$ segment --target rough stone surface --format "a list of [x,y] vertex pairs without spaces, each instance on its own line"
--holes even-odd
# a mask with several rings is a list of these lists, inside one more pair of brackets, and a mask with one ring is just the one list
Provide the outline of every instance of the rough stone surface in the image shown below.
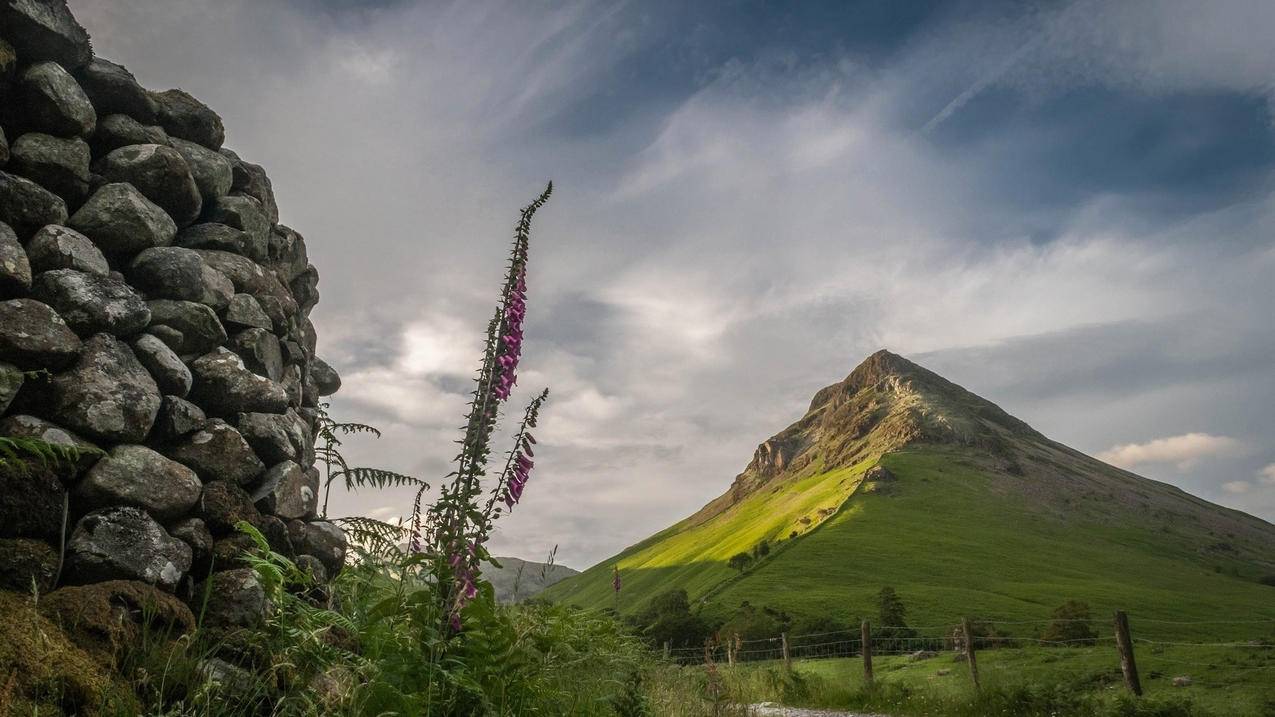
[[233,174],[231,162],[221,154],[196,143],[178,138],[172,138],[171,145],[182,155],[190,169],[205,205],[214,206],[231,191]]
[[103,332],[118,336],[132,335],[144,329],[151,321],[151,312],[145,301],[125,283],[109,276],[105,277],[69,269],[60,269],[41,273],[35,279],[32,290],[35,298],[54,308],[70,327],[83,338]]
[[7,411],[21,389],[25,381],[25,376],[22,370],[11,364],[0,362],[0,415]]
[[161,392],[183,398],[189,393],[193,379],[190,371],[173,350],[152,334],[142,334],[132,341],[131,346],[138,359],[155,380]]
[[223,274],[207,265],[197,251],[177,246],[148,248],[139,253],[130,264],[127,275],[131,283],[139,288],[152,298],[192,301],[208,305],[217,310],[227,307],[234,292],[233,284]]
[[112,114],[99,118],[97,129],[89,140],[95,157],[108,154],[112,151],[126,146],[147,144],[170,145],[171,140],[161,127],[143,124],[132,117],[122,114]]
[[271,319],[264,311],[258,301],[252,296],[248,294],[234,294],[222,316],[223,323],[231,330],[256,328],[266,330],[270,330],[273,326]]
[[54,588],[59,562],[59,554],[49,543],[39,540],[20,538],[0,538],[0,589],[29,594],[33,588],[42,596]]
[[219,149],[224,141],[224,127],[220,117],[204,104],[180,89],[173,89],[153,95],[158,103],[158,115],[159,123],[170,136],[185,139],[202,145],[211,149]]
[[0,297],[22,296],[31,288],[32,272],[27,253],[19,242],[16,234],[9,225],[0,222]]
[[243,488],[226,481],[213,481],[205,484],[198,508],[199,517],[203,520],[213,536],[218,538],[235,532],[237,524],[241,522],[256,524],[259,520],[260,516],[249,495]]
[[251,236],[239,229],[215,222],[206,222],[193,225],[182,230],[174,240],[175,245],[192,249],[214,250],[246,255],[250,252]]
[[337,372],[321,358],[315,357],[309,365],[310,376],[314,382],[320,396],[328,396],[337,392],[341,385],[341,379]]
[[232,191],[238,194],[249,196],[259,201],[271,225],[279,222],[279,211],[273,190],[272,184],[265,171],[261,166],[245,161],[229,150],[223,149],[222,154],[232,161],[233,169],[233,180]]
[[259,626],[269,613],[271,608],[264,589],[255,571],[246,567],[215,573],[208,578],[212,585],[201,585],[196,588],[196,594],[202,595],[207,591],[218,596],[218,600],[210,604],[204,614],[204,625],[216,628],[254,628]]
[[270,223],[260,203],[252,197],[231,195],[222,197],[208,209],[206,217],[208,221],[222,224],[241,230],[249,236],[241,252],[248,258],[256,262],[265,261],[268,257],[268,246],[270,230]]
[[202,484],[191,469],[143,446],[123,444],[112,449],[108,455],[100,459],[75,487],[73,497],[79,506],[89,509],[94,509],[120,505],[140,508],[159,521],[169,521],[184,515],[196,505],[202,492]]
[[168,534],[156,521],[140,509],[132,507],[112,507],[88,514],[78,522],[67,544],[66,579],[69,584],[83,584],[117,579],[136,580],[172,591],[191,566],[192,553],[189,546]]
[[303,272],[309,265],[307,250],[303,237],[293,229],[282,225],[277,225],[272,228],[269,244],[269,257],[271,265],[284,281],[290,282]]
[[330,575],[335,576],[343,567],[348,546],[344,533],[335,524],[325,521],[304,522],[300,520],[292,520],[287,524],[291,541],[297,553],[312,555],[320,560]]
[[11,159],[8,166],[8,170],[31,179],[68,202],[77,205],[88,195],[89,182],[90,149],[88,143],[79,138],[62,138],[38,132],[29,132],[18,137],[11,146]]
[[33,467],[26,472],[10,471],[0,471],[0,495],[4,495],[4,500],[0,500],[0,538],[32,538],[56,541],[61,533],[65,489],[56,475],[51,471]]
[[110,182],[130,183],[149,200],[166,211],[178,227],[188,226],[198,218],[202,209],[202,197],[190,168],[181,153],[172,147],[158,144],[128,145],[112,151],[95,165],[95,170]]
[[191,362],[191,368],[195,378],[192,397],[212,415],[233,417],[240,413],[262,412],[267,413],[283,413],[287,407],[287,395],[279,384],[255,373],[246,368],[240,357],[223,348],[219,348]]
[[95,58],[75,73],[80,85],[99,115],[118,113],[129,116],[144,123],[154,123],[158,105],[149,92],[142,87],[128,70],[121,65],[99,58]]
[[112,580],[92,585],[62,587],[41,599],[41,611],[63,625],[76,627],[68,633],[80,646],[97,654],[108,665],[125,651],[139,647],[146,632],[153,636],[166,635],[176,638],[195,629],[195,618],[190,609],[174,596],[146,583],[126,580]]
[[309,311],[318,303],[319,299],[318,283],[319,279],[317,270],[313,266],[309,266],[306,270],[294,278],[289,284],[290,290],[299,307],[299,311],[304,315],[308,315]]
[[34,438],[56,445],[76,449],[80,455],[74,463],[60,461],[48,468],[65,484],[71,484],[80,475],[92,467],[102,454],[98,447],[69,430],[48,421],[33,416],[21,414],[12,414],[0,420],[0,435],[9,437]]
[[313,581],[319,584],[327,583],[329,578],[326,568],[322,562],[314,556],[305,554],[295,556],[294,561],[298,568],[310,575]]
[[192,551],[192,559],[194,564],[198,565],[204,563],[211,557],[213,546],[213,538],[204,521],[197,517],[189,517],[178,521],[168,527],[168,531],[172,536],[181,540],[189,545]]
[[241,413],[238,418],[238,430],[255,452],[262,460],[271,465],[285,461],[299,461],[305,453],[305,448],[308,438],[305,427],[295,413],[286,414],[260,413]]
[[165,395],[162,400],[161,407],[154,426],[152,435],[157,439],[163,441],[173,441],[195,431],[202,429],[207,425],[208,420],[204,412],[198,406],[176,395]]
[[102,252],[84,235],[72,229],[56,225],[46,225],[36,232],[27,245],[26,252],[33,272],[37,273],[59,269],[71,269],[103,277],[109,275],[110,267]]
[[221,419],[211,419],[200,429],[162,448],[165,455],[191,468],[203,481],[223,481],[239,485],[250,485],[266,468],[236,429]]
[[252,496],[257,506],[262,512],[276,515],[285,519],[302,519],[315,513],[319,488],[317,472],[312,476],[293,461],[285,461],[272,466],[263,477],[260,486],[253,492]]
[[0,302],[0,360],[12,363],[25,370],[61,369],[73,362],[81,350],[81,341],[61,317],[48,305],[32,299],[13,299]]
[[75,68],[85,64],[93,57],[88,34],[72,15],[65,3],[42,0],[7,0],[0,4],[0,27],[5,27],[5,34],[18,54],[26,61],[52,60],[65,67]]
[[281,347],[277,337],[272,333],[262,328],[253,328],[240,332],[231,338],[229,348],[241,358],[246,368],[259,375],[266,377],[275,382],[282,381],[284,368]]
[[124,183],[109,183],[100,187],[75,213],[68,222],[64,219],[45,223],[66,224],[87,236],[100,248],[107,252],[135,253],[150,247],[170,245],[176,233],[177,226],[169,215],[130,184]]
[[0,220],[13,228],[20,238],[24,238],[46,224],[64,224],[67,220],[67,208],[64,200],[31,180],[5,172],[0,172]]
[[159,337],[177,353],[184,357],[204,354],[228,340],[226,333],[212,308],[196,302],[159,299],[147,302],[151,312],[151,323],[147,331]]
[[285,521],[274,515],[262,514],[257,526],[265,538],[271,550],[287,557],[292,558],[295,554]]
[[141,443],[147,436],[159,410],[161,395],[155,382],[127,345],[108,334],[99,334],[84,342],[79,359],[69,371],[55,375],[51,380],[50,399],[44,409],[69,428],[91,439],[128,443]]
[[55,62],[45,61],[30,65],[21,75],[19,86],[19,101],[24,103],[24,124],[31,129],[65,137],[88,137],[96,127],[96,114],[90,101],[74,78],[62,67]]
[[[0,168],[6,165],[10,158],[8,140],[2,127],[0,127]],[[2,44],[0,44],[0,53],[2,53]],[[4,43],[1,39],[0,43]]]

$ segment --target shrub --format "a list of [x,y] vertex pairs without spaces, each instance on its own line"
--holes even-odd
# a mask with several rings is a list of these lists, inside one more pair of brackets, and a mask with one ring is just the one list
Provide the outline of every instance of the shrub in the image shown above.
[[741,572],[745,571],[753,562],[753,557],[745,552],[739,552],[731,557],[728,561],[728,566]]
[[1074,600],[1068,600],[1053,611],[1051,622],[1042,634],[1041,639],[1046,641],[1078,645],[1092,644],[1098,636],[1092,627],[1090,609],[1086,602]]

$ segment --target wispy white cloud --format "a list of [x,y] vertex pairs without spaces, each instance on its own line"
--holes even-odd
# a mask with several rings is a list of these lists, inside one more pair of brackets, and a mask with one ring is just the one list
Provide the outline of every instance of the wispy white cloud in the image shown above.
[[[1098,454],[1099,459],[1120,467],[1131,468],[1147,464],[1174,464],[1181,470],[1188,470],[1204,459],[1232,454],[1241,448],[1242,444],[1233,438],[1202,433],[1190,433],[1181,435],[1154,439],[1148,442],[1119,445]],[[1238,492],[1229,488],[1230,492]]]

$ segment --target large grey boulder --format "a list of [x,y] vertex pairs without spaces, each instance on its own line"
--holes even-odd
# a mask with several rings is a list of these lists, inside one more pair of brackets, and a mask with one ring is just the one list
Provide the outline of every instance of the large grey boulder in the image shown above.
[[0,298],[25,295],[29,291],[32,280],[31,266],[26,252],[19,242],[16,234],[10,226],[0,222]]
[[88,137],[96,127],[96,114],[90,101],[74,78],[56,62],[43,61],[33,64],[22,73],[19,83],[19,100],[22,104],[24,124],[31,129],[65,137]]
[[205,206],[214,206],[232,190],[233,172],[231,162],[221,154],[194,142],[174,137],[170,144],[182,155],[190,169],[203,200]]
[[279,222],[279,211],[273,190],[272,184],[265,171],[261,166],[243,160],[231,150],[223,148],[220,152],[233,163],[233,179],[232,192],[251,197],[259,201],[271,225]]
[[201,255],[207,263],[228,277],[234,285],[236,293],[247,293],[256,298],[276,329],[286,326],[289,319],[297,314],[297,305],[290,292],[278,279],[273,272],[266,271],[259,264],[244,256],[224,251],[200,250]]
[[125,443],[142,443],[149,432],[159,410],[161,395],[155,382],[127,345],[108,334],[98,334],[84,342],[78,360],[70,370],[55,375],[50,382],[50,399],[45,410],[69,428],[91,439]]
[[21,414],[12,414],[0,420],[0,435],[15,438],[30,438],[77,451],[79,456],[74,462],[58,461],[50,469],[66,484],[73,483],[76,478],[93,466],[101,456],[100,450],[93,444],[68,429],[34,416]]
[[103,277],[109,274],[111,268],[101,251],[84,235],[70,228],[57,225],[46,225],[36,232],[25,248],[33,271],[37,273],[61,269],[71,269]]
[[266,468],[236,429],[221,419],[211,419],[201,429],[186,435],[162,448],[164,454],[190,468],[205,482],[222,481],[239,485],[250,485]]
[[263,413],[241,413],[238,418],[238,430],[259,457],[267,463],[272,465],[286,461],[303,461],[307,449],[308,435],[306,428],[300,418],[293,412],[285,414]]
[[290,282],[306,270],[309,265],[307,250],[304,239],[297,231],[282,225],[277,225],[272,228],[269,243],[269,258],[271,266],[283,281]]
[[105,277],[69,269],[60,269],[41,273],[35,279],[31,290],[35,298],[54,308],[77,334],[84,337],[103,332],[118,336],[128,336],[143,330],[151,320],[151,312],[145,301],[126,283],[109,276]]
[[[147,248],[171,244],[177,229],[175,222],[163,209],[148,199],[131,184],[115,182],[102,185],[71,218],[68,225],[87,236],[99,247],[108,252],[135,253]],[[45,223],[63,224],[69,222],[62,220]]]
[[[259,627],[268,615],[272,608],[256,572],[249,568],[238,568],[215,573],[208,578],[209,583],[197,586],[195,591],[197,595],[207,594],[212,596],[204,612],[204,626],[225,629],[250,629]],[[242,671],[225,673],[221,671],[215,672],[209,670],[209,679],[221,688],[242,693],[246,688],[234,688],[235,683],[251,684],[251,678]]]
[[180,231],[174,241],[175,245],[192,249],[213,250],[229,252],[246,256],[251,250],[252,239],[246,232],[223,224],[212,222],[205,222],[192,225]]
[[159,440],[171,442],[205,427],[208,422],[206,415],[198,406],[176,395],[165,395],[162,400],[161,407],[154,426],[152,436]]
[[268,257],[268,246],[270,230],[270,222],[258,201],[252,197],[231,195],[219,198],[216,203],[209,207],[205,217],[207,221],[223,224],[244,231],[248,236],[248,241],[243,248],[244,255],[256,262],[265,261]]
[[0,172],[0,221],[9,224],[21,238],[28,237],[37,229],[47,224],[64,224],[67,219],[67,208],[64,200],[31,180],[5,172]]
[[179,88],[154,94],[159,110],[158,117],[159,123],[170,136],[192,141],[214,150],[219,149],[224,141],[224,127],[220,117],[204,104]]
[[176,353],[157,337],[150,334],[142,334],[131,342],[134,353],[143,366],[150,372],[163,394],[184,397],[189,393],[193,380],[191,372]]
[[242,487],[226,481],[213,481],[205,484],[198,508],[199,515],[213,535],[218,538],[235,533],[237,524],[243,522],[255,525],[260,522],[260,514],[253,504],[250,496]]
[[78,522],[67,544],[65,581],[70,584],[86,584],[116,579],[137,580],[172,591],[191,566],[192,554],[189,545],[169,535],[152,517],[136,507],[112,507],[90,513]]
[[78,205],[88,195],[89,183],[90,149],[88,143],[78,137],[64,138],[37,132],[29,132],[18,137],[12,144],[9,170],[33,180],[74,205]]
[[4,0],[0,5],[0,27],[4,27],[4,33],[23,60],[28,62],[50,60],[69,68],[76,68],[90,61],[92,53],[88,34],[72,15],[64,2],[45,0]]
[[222,315],[223,324],[231,331],[254,328],[266,330],[272,329],[273,323],[270,318],[264,311],[256,298],[248,294],[239,293],[233,295]]
[[192,301],[208,305],[217,310],[225,308],[229,303],[234,293],[233,283],[220,272],[207,265],[196,250],[173,246],[150,248],[142,251],[131,262],[127,274],[130,281],[152,298]]
[[147,144],[170,145],[171,140],[161,127],[143,124],[132,117],[122,114],[111,114],[99,118],[97,129],[90,139],[90,144],[93,150],[94,156],[103,156],[114,150],[125,146]]
[[276,515],[284,519],[300,519],[313,516],[316,512],[319,489],[319,475],[317,471],[307,471],[293,461],[284,461],[273,466],[264,474],[260,486],[251,494],[258,508],[264,513]]
[[[212,552],[213,546],[213,538],[204,521],[197,517],[190,517],[179,520],[167,528],[170,535],[183,541],[192,549],[193,565],[198,566],[206,563]],[[203,572],[197,566],[195,573]]]
[[308,315],[309,311],[318,303],[320,296],[318,289],[319,276],[316,268],[311,265],[289,283],[291,293],[298,305],[298,309],[303,316]]
[[288,523],[290,539],[297,553],[312,555],[320,560],[330,575],[334,576],[339,573],[344,565],[348,547],[347,539],[343,531],[335,525],[326,521],[305,522],[300,520],[293,520]]
[[260,412],[269,413],[284,413],[288,406],[286,393],[278,383],[250,371],[239,356],[223,348],[218,348],[192,362],[191,367],[195,379],[191,397],[213,416],[233,417],[240,413]]
[[140,508],[160,522],[176,519],[186,514],[197,504],[202,492],[202,484],[191,469],[144,446],[126,444],[117,446],[95,464],[75,487],[72,494],[78,505],[93,509],[122,505]]
[[246,368],[260,376],[264,376],[275,382],[281,381],[283,377],[283,362],[280,342],[274,334],[262,328],[252,328],[240,332],[231,338],[229,348],[241,358]]
[[128,145],[114,150],[95,164],[95,170],[108,181],[130,183],[149,200],[166,211],[178,227],[188,226],[198,218],[202,209],[202,197],[190,168],[181,153],[171,147],[159,144]]
[[14,299],[0,302],[0,360],[12,363],[25,370],[58,370],[72,363],[81,350],[81,340],[52,308],[41,302],[30,299]]
[[209,306],[195,302],[160,299],[147,302],[152,316],[147,332],[155,334],[182,357],[203,355],[227,340],[227,333],[214,312]]
[[148,91],[141,86],[131,72],[121,65],[99,58],[95,59],[78,69],[75,74],[81,87],[93,105],[99,116],[120,113],[147,124],[154,123],[158,105]]
[[342,384],[339,374],[328,363],[316,356],[309,364],[310,375],[320,396],[328,396],[336,393]]

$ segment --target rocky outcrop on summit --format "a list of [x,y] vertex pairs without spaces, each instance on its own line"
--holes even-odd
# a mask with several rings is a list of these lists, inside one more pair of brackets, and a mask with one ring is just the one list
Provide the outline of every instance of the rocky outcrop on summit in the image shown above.
[[[56,604],[97,584],[175,593],[171,600],[195,598],[194,585],[209,579],[214,589],[208,614],[226,625],[256,625],[266,607],[242,569],[241,551],[255,545],[235,527],[243,520],[261,529],[272,547],[330,577],[342,570],[347,545],[339,527],[317,516],[318,471],[314,468],[318,399],[340,388],[340,375],[315,355],[316,338],[309,314],[318,299],[317,276],[300,233],[279,224],[279,209],[266,171],[223,146],[226,130],[216,112],[183,90],[151,91],[122,65],[94,56],[87,35],[62,0],[0,0],[0,436],[34,438],[87,451],[77,462],[43,466],[19,478],[0,471],[0,553],[0,585],[28,589],[33,582]],[[65,566],[58,572],[58,547],[65,541]]]

